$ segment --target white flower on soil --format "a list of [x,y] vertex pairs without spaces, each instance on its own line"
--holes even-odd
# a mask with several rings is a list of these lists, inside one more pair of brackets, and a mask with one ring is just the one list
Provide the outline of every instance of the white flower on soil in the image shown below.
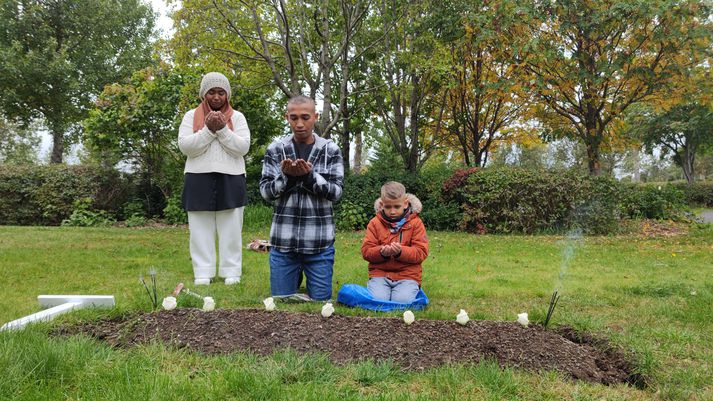
[[203,311],[208,312],[213,311],[215,308],[215,302],[213,298],[211,297],[204,297],[203,300],[204,301],[203,306]]
[[517,322],[521,324],[523,326],[527,327],[529,323],[528,316],[528,314],[526,313],[521,313],[517,315]]
[[335,310],[332,303],[327,303],[322,307],[321,314],[322,316],[326,318],[330,317],[333,313]]
[[466,311],[462,309],[459,310],[461,311],[457,314],[456,319],[457,322],[462,325],[466,325],[470,319]]
[[412,324],[415,321],[415,317],[413,313],[409,310],[408,310],[403,313],[403,319],[405,324],[408,325]]
[[163,298],[162,307],[166,310],[171,310],[176,308],[177,304],[176,298],[171,296]]
[[264,299],[263,302],[267,311],[271,311],[275,310],[276,306],[273,298],[271,297],[267,297],[269,298]]

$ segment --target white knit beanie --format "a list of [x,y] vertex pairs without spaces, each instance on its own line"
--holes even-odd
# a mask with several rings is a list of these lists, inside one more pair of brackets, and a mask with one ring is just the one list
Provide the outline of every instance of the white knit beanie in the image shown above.
[[218,72],[211,72],[204,75],[201,82],[199,93],[200,99],[204,99],[205,95],[210,89],[215,88],[220,88],[225,90],[228,98],[230,98],[231,94],[231,90],[229,82],[227,78],[222,74]]

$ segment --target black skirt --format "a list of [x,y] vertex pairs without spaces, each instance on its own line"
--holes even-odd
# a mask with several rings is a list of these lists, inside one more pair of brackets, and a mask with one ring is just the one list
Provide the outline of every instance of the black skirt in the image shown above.
[[247,190],[245,174],[239,175],[231,175],[220,173],[186,173],[184,177],[184,186],[182,196],[182,206],[187,211],[217,211],[231,209],[247,205]]

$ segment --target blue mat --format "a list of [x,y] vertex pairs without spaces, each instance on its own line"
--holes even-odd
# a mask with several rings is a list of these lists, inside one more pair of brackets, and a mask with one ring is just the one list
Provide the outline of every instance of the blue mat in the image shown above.
[[430,301],[422,289],[420,289],[415,299],[412,303],[407,304],[389,301],[374,299],[366,287],[354,284],[346,284],[342,286],[337,295],[337,301],[342,304],[352,307],[359,307],[364,309],[384,312],[407,309],[416,310],[423,310]]

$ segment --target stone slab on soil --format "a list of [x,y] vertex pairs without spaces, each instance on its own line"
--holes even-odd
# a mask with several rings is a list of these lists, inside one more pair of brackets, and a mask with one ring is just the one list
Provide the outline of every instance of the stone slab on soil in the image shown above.
[[268,356],[277,350],[291,348],[300,353],[315,352],[326,353],[334,363],[339,364],[362,360],[391,361],[407,370],[418,370],[454,363],[476,363],[482,360],[495,360],[502,366],[521,368],[533,371],[556,370],[577,379],[606,384],[630,382],[638,384],[640,380],[623,354],[606,345],[606,341],[580,335],[569,329],[554,331],[537,326],[524,327],[514,322],[471,321],[464,327],[454,321],[432,320],[418,320],[408,327],[400,318],[333,316],[325,319],[318,313],[273,312],[251,309],[219,310],[208,313],[190,308],[139,314],[120,318],[57,328],[55,333],[65,335],[84,333],[118,347],[125,347],[146,343],[158,339],[178,347],[184,347],[208,354],[216,354],[246,351]]

